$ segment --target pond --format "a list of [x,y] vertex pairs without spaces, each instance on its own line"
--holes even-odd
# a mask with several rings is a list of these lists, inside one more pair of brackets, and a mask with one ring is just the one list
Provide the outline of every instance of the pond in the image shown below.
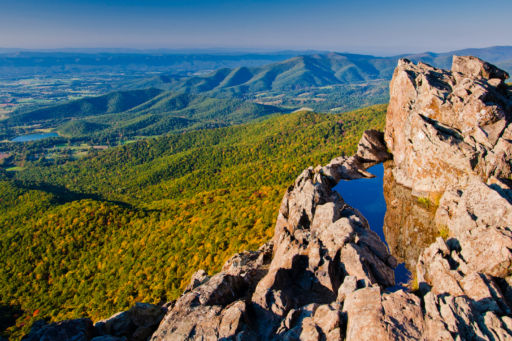
[[59,135],[58,134],[54,132],[49,132],[51,133],[41,133],[31,134],[19,136],[10,141],[13,142],[26,142],[35,141],[47,138],[54,137],[58,137]]
[[[343,198],[347,204],[359,210],[368,221],[371,229],[376,232],[383,241],[389,246],[386,242],[386,237],[384,233],[384,223],[387,207],[384,195],[384,165],[381,163],[369,168],[368,171],[373,174],[376,178],[367,178],[345,181],[340,181],[334,188]],[[410,280],[410,273],[405,266],[404,261],[400,259],[398,261],[402,261],[395,270],[395,280],[398,285],[404,285]]]

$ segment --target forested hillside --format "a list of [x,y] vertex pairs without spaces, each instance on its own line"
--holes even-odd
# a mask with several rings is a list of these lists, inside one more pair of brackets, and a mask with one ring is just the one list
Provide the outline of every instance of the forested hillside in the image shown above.
[[43,122],[49,120],[55,120],[64,119],[85,117],[111,113],[116,113],[126,111],[143,103],[160,94],[163,91],[156,89],[149,89],[145,90],[138,90],[113,92],[102,96],[94,97],[88,97],[59,105],[19,114],[12,117],[9,123],[28,124],[35,122]]
[[0,262],[5,265],[0,270],[0,304],[6,312],[19,312],[15,327],[8,329],[17,335],[37,318],[62,319],[87,315],[97,320],[139,301],[157,302],[174,298],[180,293],[192,273],[202,267],[212,274],[230,255],[245,249],[254,249],[270,237],[280,200],[286,188],[305,166],[324,163],[334,156],[354,152],[359,137],[366,128],[383,128],[385,107],[381,105],[338,115],[329,115],[304,112],[273,117],[255,123],[216,129],[197,131],[155,139],[150,139],[105,151],[96,156],[58,166],[44,167],[36,166],[28,167],[9,180],[4,172],[0,200]]
[[273,106],[249,102],[235,98],[214,98],[206,96],[170,92],[154,89],[113,92],[103,96],[95,97],[88,97],[49,107],[27,112],[13,113],[12,117],[2,122],[5,130],[13,132],[19,130],[12,127],[37,124],[41,128],[49,128],[58,131],[62,136],[74,138],[81,138],[87,141],[112,139],[121,136],[153,136],[186,129],[196,129],[208,127],[217,127],[246,122],[252,119],[283,111]]

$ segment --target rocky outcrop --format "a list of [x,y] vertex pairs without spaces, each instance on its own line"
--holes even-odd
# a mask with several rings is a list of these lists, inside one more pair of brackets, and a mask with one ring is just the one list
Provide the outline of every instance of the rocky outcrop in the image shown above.
[[100,321],[93,325],[92,321],[86,318],[82,319],[70,320],[48,324],[43,321],[38,321],[33,325],[30,333],[22,339],[26,341],[55,341],[60,340],[64,341],[68,340],[79,341],[145,341],[151,336],[158,326],[165,313],[165,309],[156,305],[145,303],[136,303],[133,307],[126,311],[120,312],[105,320]]
[[95,335],[93,324],[91,320],[84,318],[85,319],[68,320],[50,324],[48,324],[43,321],[39,321],[34,324],[29,334],[23,337],[23,341],[42,341],[65,340],[88,341]]
[[[452,71],[439,70],[424,64],[415,65],[403,59],[395,71],[391,87],[391,100],[388,112],[385,136],[387,144],[394,156],[394,167],[390,170],[398,182],[410,187],[413,195],[429,207],[422,225],[432,233],[443,231],[444,239],[440,238],[420,252],[414,275],[423,305],[424,330],[422,338],[430,340],[454,340],[455,336],[465,340],[512,340],[511,318],[512,228],[512,197],[509,185],[511,160],[511,92],[503,82],[509,75],[494,66],[473,57],[454,57]],[[406,218],[408,212],[390,211],[385,214]],[[411,215],[417,218],[421,210],[416,208]],[[395,194],[398,187],[389,190]]]
[[437,69],[421,62],[416,65],[405,59],[400,60],[393,76],[390,86],[390,100],[386,121],[385,141],[393,156],[396,165],[394,176],[398,182],[417,191],[432,192],[442,192],[449,186],[465,187],[470,176],[476,176],[485,181],[492,177],[509,178],[512,174],[510,162],[512,150],[512,126],[510,126],[512,102],[512,93],[503,82],[509,75],[492,65],[473,57],[460,57],[454,56],[452,71]]
[[[239,253],[228,260],[220,273],[210,276],[200,269],[192,278],[190,284],[179,299],[162,307],[140,305],[93,325],[89,320],[66,321],[34,329],[28,337],[33,340],[49,335],[69,335],[75,331],[78,340],[142,340],[148,337],[152,341],[178,340],[512,340],[512,191],[510,187],[511,164],[510,91],[503,81],[509,75],[493,66],[474,57],[455,57],[452,71],[439,70],[424,64],[415,65],[406,60],[400,61],[393,78],[385,134],[374,131],[365,132],[354,156],[334,158],[328,165],[304,170],[285,194],[279,210],[273,238],[256,251]],[[403,236],[390,240],[391,250],[402,250],[400,257],[416,259],[408,263],[418,289],[414,291],[395,287],[394,272],[397,262],[357,208],[349,206],[333,188],[339,181],[373,176],[365,169],[393,157],[393,162],[386,165],[386,177],[391,180],[384,186],[389,209],[386,219],[387,230]],[[415,238],[414,232],[429,234]]]
[[[257,283],[266,272],[272,255],[272,244],[268,243],[262,246],[258,251],[241,253],[234,256],[224,264],[223,271],[209,278],[205,274],[203,270],[199,270],[193,277],[187,291],[178,299],[168,313],[151,339],[156,340],[180,340],[209,337],[213,340],[232,336],[248,330],[248,312],[247,299]],[[197,278],[207,278],[197,285]]]
[[[369,130],[362,139],[357,154],[348,158],[338,157],[326,166],[306,169],[289,189],[283,199],[277,220],[274,238],[257,251],[239,254],[228,260],[221,273],[215,275],[198,286],[194,286],[179,299],[153,335],[152,340],[219,339],[225,338],[250,339],[321,339],[337,340],[344,336],[346,328],[342,303],[358,288],[383,289],[394,284],[395,259],[390,255],[386,246],[370,228],[365,218],[355,209],[346,204],[333,187],[339,180],[372,176],[364,169],[390,157],[385,148],[382,133]],[[192,281],[199,283],[204,276],[203,272],[193,276]]]
[[329,180],[331,186],[341,180],[349,180],[363,178],[371,178],[375,176],[365,170],[375,164],[392,158],[391,154],[388,152],[383,139],[383,133],[375,130],[367,130],[363,135],[360,140],[356,154],[350,157],[338,157],[334,159],[327,165],[321,168],[322,174],[326,176]]

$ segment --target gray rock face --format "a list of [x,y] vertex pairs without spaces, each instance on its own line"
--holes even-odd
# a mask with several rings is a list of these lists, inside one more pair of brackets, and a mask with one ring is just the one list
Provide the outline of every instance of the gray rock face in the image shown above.
[[96,335],[105,339],[105,341],[110,340],[123,339],[129,341],[144,341],[148,339],[156,329],[165,314],[165,310],[158,306],[146,303],[136,303],[133,307],[126,311],[118,313],[105,320],[97,322],[94,326]]
[[453,59],[452,71],[460,73],[464,75],[476,78],[495,79],[505,80],[509,78],[508,73],[487,62],[483,61],[477,57],[467,56],[466,57],[454,56]]
[[185,290],[185,292],[191,291],[192,290],[205,282],[210,278],[205,271],[201,269],[194,273],[191,278],[190,283]]
[[348,321],[346,338],[349,340],[421,340],[424,333],[424,322],[419,298],[413,294],[405,292],[401,290],[393,293],[383,293],[379,287],[369,287],[352,292],[347,296],[343,310],[346,312]]
[[358,147],[356,154],[356,157],[364,163],[379,163],[383,162],[392,158],[392,156],[387,150],[387,148],[384,142],[384,135],[382,132],[375,130],[368,130],[364,132],[364,133],[359,142]]
[[493,66],[474,57],[454,57],[452,72],[435,69],[423,64],[415,65],[407,61],[402,61],[395,72],[391,90],[392,99],[387,117],[386,140],[393,152],[395,166],[392,171],[397,180],[428,198],[439,197],[439,204],[435,206],[428,225],[434,230],[445,231],[447,241],[440,238],[421,252],[417,262],[415,275],[424,309],[423,313],[424,327],[421,338],[429,340],[452,340],[458,338],[466,340],[512,340],[512,329],[510,329],[512,252],[512,198],[509,185],[511,158],[510,137],[511,95],[503,81],[509,75]]
[[53,341],[58,340],[89,341],[94,335],[94,330],[92,322],[90,319],[77,319],[75,320],[70,320],[47,324],[42,321],[35,323],[30,332],[30,333],[23,337],[22,340],[27,341]]

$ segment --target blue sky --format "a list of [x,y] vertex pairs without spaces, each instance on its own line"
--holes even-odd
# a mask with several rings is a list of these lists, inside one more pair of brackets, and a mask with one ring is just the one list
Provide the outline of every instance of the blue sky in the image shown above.
[[385,0],[325,0],[321,1],[291,0],[219,0],[215,1],[199,0],[66,0],[0,0],[0,47],[43,48],[96,47],[152,49],[156,48],[216,48],[285,49],[312,49],[384,54],[427,51],[446,51],[468,47],[484,47],[496,45],[512,45],[512,34],[510,34],[511,0],[492,0],[486,1],[464,0],[397,1]]

